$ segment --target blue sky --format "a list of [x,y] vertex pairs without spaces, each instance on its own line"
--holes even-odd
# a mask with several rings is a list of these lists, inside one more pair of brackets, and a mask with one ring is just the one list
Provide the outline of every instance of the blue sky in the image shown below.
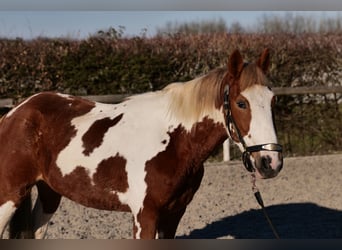
[[[120,26],[125,26],[125,35],[139,35],[145,28],[147,31],[147,35],[152,36],[158,27],[165,27],[167,22],[178,23],[207,20],[213,20],[223,18],[228,25],[234,22],[240,22],[243,26],[247,26],[253,27],[264,14],[284,16],[285,11],[94,11],[46,10],[34,11],[12,10],[10,11],[0,11],[0,37],[7,37],[11,38],[20,37],[27,39],[32,39],[38,36],[49,37],[56,37],[85,38],[99,30],[104,30],[110,27],[118,28]],[[329,16],[334,17],[342,14],[342,12],[320,11],[293,12],[291,13],[316,17],[317,19]]]
[[342,1],[338,0],[209,0],[103,0],[0,0],[0,37],[21,37],[27,39],[32,39],[38,36],[53,37],[85,38],[99,30],[107,29],[113,27],[124,26],[126,35],[139,35],[145,28],[149,36],[153,35],[158,27],[164,27],[167,22],[176,23],[181,23],[195,21],[211,20],[221,18],[225,20],[228,26],[233,22],[238,22],[244,26],[254,26],[265,13],[276,15],[284,15],[284,11],[302,11],[300,15],[310,15],[318,19],[327,16],[336,16],[336,10],[342,10]]
[[146,28],[149,35],[153,35],[157,27],[164,27],[167,22],[176,22],[180,23],[185,22],[217,19],[221,17],[225,19],[227,23],[231,22],[238,21],[244,24],[252,24],[258,17],[262,16],[262,12],[240,12],[230,11],[226,12],[198,11],[105,11],[5,11],[0,13],[0,36],[15,37],[33,38],[37,36],[70,36],[74,38],[85,37],[101,29],[108,29],[110,26],[116,28],[124,25],[126,34],[131,35],[139,35]]

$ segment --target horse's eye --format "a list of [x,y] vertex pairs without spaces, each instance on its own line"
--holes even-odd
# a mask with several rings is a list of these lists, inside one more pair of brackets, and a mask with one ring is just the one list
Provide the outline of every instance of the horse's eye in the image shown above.
[[238,101],[237,104],[238,107],[242,109],[246,109],[247,107],[247,103],[244,101]]

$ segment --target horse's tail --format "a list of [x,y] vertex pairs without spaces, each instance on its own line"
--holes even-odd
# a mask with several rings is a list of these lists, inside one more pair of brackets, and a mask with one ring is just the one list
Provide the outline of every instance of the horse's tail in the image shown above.
[[14,239],[30,239],[34,238],[32,208],[31,191],[24,199],[19,206],[12,217],[12,218],[9,225],[9,238]]

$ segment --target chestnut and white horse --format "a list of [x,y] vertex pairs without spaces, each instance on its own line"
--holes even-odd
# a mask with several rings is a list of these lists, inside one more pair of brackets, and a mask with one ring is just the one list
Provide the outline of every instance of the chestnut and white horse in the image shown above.
[[[179,221],[200,185],[204,170],[203,163],[224,140],[230,136],[247,156],[244,160],[247,168],[261,178],[275,177],[283,166],[281,148],[278,144],[273,121],[272,104],[274,95],[269,86],[265,75],[269,65],[269,52],[267,48],[254,63],[245,63],[239,51],[232,52],[226,67],[216,69],[203,76],[184,83],[174,83],[159,91],[132,96],[118,104],[103,104],[68,95],[49,92],[39,93],[27,99],[4,116],[0,122],[0,234],[10,221],[10,237],[24,236],[42,238],[46,230],[49,220],[58,207],[62,196],[66,197],[85,206],[99,209],[131,212],[133,216],[133,234],[135,238],[174,238]],[[31,191],[33,185],[37,185],[38,195],[34,208],[30,209]],[[25,234],[27,228],[19,226],[24,222],[33,228]],[[31,212],[32,220],[20,215]]]

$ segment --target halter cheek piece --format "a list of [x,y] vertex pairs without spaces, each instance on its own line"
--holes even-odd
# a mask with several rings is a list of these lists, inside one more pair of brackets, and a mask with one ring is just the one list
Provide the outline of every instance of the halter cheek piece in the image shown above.
[[228,84],[225,88],[224,93],[224,104],[223,106],[225,111],[226,119],[226,125],[230,135],[231,136],[233,135],[232,130],[234,130],[238,137],[239,141],[242,145],[244,149],[244,151],[242,154],[242,160],[245,167],[249,172],[254,172],[255,170],[254,168],[250,157],[252,152],[267,151],[273,151],[282,152],[282,147],[280,144],[272,143],[263,144],[250,146],[247,146],[245,141],[242,136],[238,128],[232,115],[229,99],[229,88]]

